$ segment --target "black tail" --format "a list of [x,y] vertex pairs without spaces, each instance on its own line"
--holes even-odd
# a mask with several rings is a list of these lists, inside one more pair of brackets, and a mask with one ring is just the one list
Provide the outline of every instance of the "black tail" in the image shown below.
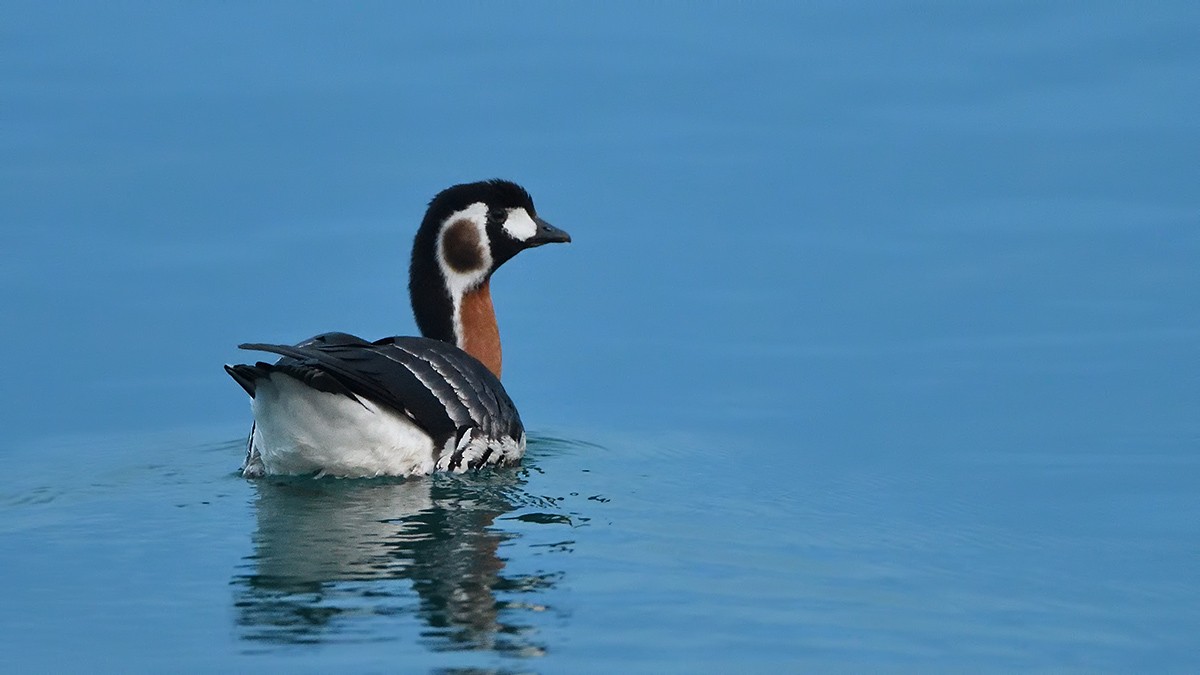
[[261,378],[268,376],[269,371],[261,367],[266,364],[261,364],[255,365],[240,364],[236,365],[224,365],[226,371],[248,394],[252,399],[255,395],[256,381]]

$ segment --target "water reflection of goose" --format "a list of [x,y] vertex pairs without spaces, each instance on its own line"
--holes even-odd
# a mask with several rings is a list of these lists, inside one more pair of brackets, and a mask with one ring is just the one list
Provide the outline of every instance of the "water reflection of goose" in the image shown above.
[[539,607],[539,603],[526,601],[514,606],[501,598],[517,592],[527,598],[556,584],[558,574],[506,575],[498,547],[513,535],[496,528],[493,521],[519,506],[523,478],[515,471],[464,477],[443,474],[401,481],[273,480],[257,483],[257,528],[247,570],[234,577],[237,622],[242,639],[268,644],[340,642],[376,636],[374,620],[397,615],[416,616],[422,621],[421,639],[434,649],[481,649],[537,655],[544,647],[533,642],[531,628],[520,624],[521,607]]
[[433,198],[414,240],[410,270],[410,294],[415,317],[423,337],[393,337],[371,342],[343,333],[325,333],[296,345],[244,344],[242,348],[281,354],[279,362],[226,366],[227,372],[251,395],[254,419],[242,475],[323,473],[342,476],[423,475],[437,470],[462,471],[488,465],[511,465],[522,459],[527,439],[519,415],[500,382],[501,347],[489,284],[495,270],[523,250],[553,242],[570,242],[570,236],[538,217],[529,193],[512,182],[497,180],[453,186]]

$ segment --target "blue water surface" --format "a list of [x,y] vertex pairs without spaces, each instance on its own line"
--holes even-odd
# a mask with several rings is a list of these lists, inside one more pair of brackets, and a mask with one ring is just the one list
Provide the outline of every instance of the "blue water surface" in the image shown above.
[[[0,35],[0,298],[8,348],[1,379],[0,486],[0,648],[11,671],[1005,672],[1197,672],[1200,661],[1200,6],[1193,2],[965,3],[919,3],[631,4],[6,3]],[[505,345],[505,381],[532,435],[520,470],[402,480],[242,480],[236,474],[250,417],[244,393],[221,371],[242,341],[293,342],[332,329],[373,337],[415,333],[405,288],[410,241],[429,197],[449,184],[500,176],[524,183],[545,219],[571,232],[575,242],[521,255],[492,283]]]

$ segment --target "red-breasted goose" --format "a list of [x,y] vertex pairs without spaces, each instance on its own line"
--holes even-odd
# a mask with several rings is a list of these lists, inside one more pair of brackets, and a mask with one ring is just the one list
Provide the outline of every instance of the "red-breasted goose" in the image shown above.
[[249,478],[272,474],[313,474],[351,477],[421,475],[440,470],[460,472],[488,465],[512,465],[522,458],[527,440],[519,414],[500,382],[501,347],[489,286],[492,272],[521,251],[547,243],[571,241],[569,235],[538,217],[529,193],[511,181],[495,180],[451,186],[433,198],[413,242],[409,289],[415,318],[423,337],[390,337],[371,342],[343,333],[325,333],[295,345],[243,344],[240,348],[281,354],[277,362],[224,367],[251,397],[254,419],[242,474]]

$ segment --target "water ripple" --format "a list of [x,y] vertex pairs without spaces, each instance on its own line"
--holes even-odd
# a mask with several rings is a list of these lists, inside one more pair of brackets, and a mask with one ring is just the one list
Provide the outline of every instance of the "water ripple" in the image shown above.
[[530,476],[540,475],[537,461],[580,448],[594,449],[593,444],[565,439],[535,437],[530,440],[531,456],[520,469],[402,479],[341,480],[330,478],[280,478],[255,481],[253,551],[246,555],[231,580],[238,635],[256,652],[290,645],[400,639],[408,631],[383,631],[376,624],[385,617],[422,623],[421,639],[431,650],[488,650],[516,656],[541,656],[548,648],[538,638],[537,615],[555,612],[548,602],[538,598],[561,583],[566,573],[553,567],[525,573],[509,570],[503,548],[521,545],[533,550],[571,553],[574,541],[549,533],[547,542],[529,534],[524,526],[577,527],[586,524],[587,516],[563,510],[563,498],[532,493],[527,489]]

